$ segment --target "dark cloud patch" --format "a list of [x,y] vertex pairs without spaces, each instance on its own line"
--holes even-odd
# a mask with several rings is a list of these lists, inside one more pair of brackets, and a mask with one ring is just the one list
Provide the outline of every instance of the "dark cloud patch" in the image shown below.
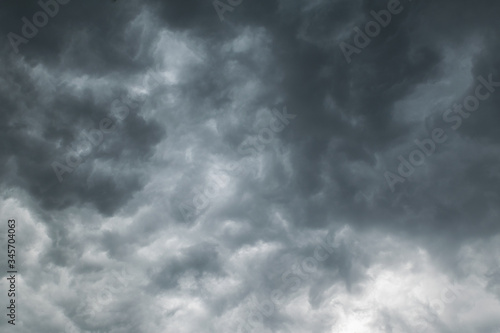
[[167,258],[167,262],[160,268],[158,272],[154,272],[152,280],[154,289],[167,290],[178,287],[179,279],[191,275],[196,279],[200,279],[204,274],[212,274],[219,275],[224,274],[222,270],[218,252],[215,244],[202,243],[186,248],[182,249],[178,255],[174,255],[170,258]]
[[[2,70],[18,89],[9,92],[5,88],[2,95],[6,112],[2,114],[4,127],[2,140],[7,145],[2,151],[4,163],[4,174],[10,174],[4,180],[5,185],[23,188],[39,200],[43,207],[50,209],[61,209],[76,205],[91,203],[103,214],[112,214],[132,197],[133,193],[141,188],[144,183],[144,174],[141,170],[141,164],[150,157],[156,144],[165,136],[165,131],[153,120],[145,120],[138,109],[131,110],[127,118],[115,126],[116,130],[112,133],[98,134],[101,122],[105,118],[114,119],[111,113],[111,100],[103,103],[102,98],[87,90],[80,96],[75,96],[70,87],[60,84],[55,92],[40,86],[37,80],[44,79],[43,74],[35,79],[35,70],[13,73],[12,68]],[[61,184],[53,168],[54,161],[68,167],[67,158],[74,150],[85,146],[88,153],[83,162],[70,172],[63,172]],[[119,166],[122,174],[118,176],[118,169],[108,170],[97,167],[101,160]],[[98,140],[100,134],[103,145],[90,144],[92,140]]]

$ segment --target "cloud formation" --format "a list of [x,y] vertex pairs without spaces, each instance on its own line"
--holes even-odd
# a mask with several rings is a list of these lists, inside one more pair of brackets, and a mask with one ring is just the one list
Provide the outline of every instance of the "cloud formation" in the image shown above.
[[[24,17],[34,23],[36,13],[57,1],[4,2],[0,23],[4,41],[1,47],[0,84],[1,117],[0,216],[19,221],[19,332],[362,332],[475,332],[498,333],[500,304],[499,167],[499,118],[500,95],[495,82],[500,82],[497,2],[344,0],[288,1],[270,0],[221,2],[230,7],[222,19],[211,1],[60,1],[57,14],[47,13],[47,23],[32,37],[23,36]],[[361,47],[365,27],[398,4],[402,9]],[[488,95],[473,112],[466,107],[480,82]],[[431,155],[415,144],[437,136],[435,129],[442,129]],[[426,158],[405,175],[398,171],[403,159],[416,161],[421,154]],[[10,32],[30,41],[13,45]],[[388,171],[405,181],[387,181]],[[345,42],[356,48],[347,58]],[[11,329],[4,320],[1,329]]]

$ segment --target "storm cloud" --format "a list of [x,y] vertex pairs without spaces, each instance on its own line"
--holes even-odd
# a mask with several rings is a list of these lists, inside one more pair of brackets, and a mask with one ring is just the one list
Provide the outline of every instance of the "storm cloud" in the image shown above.
[[[498,38],[500,4],[496,1],[424,0],[259,0],[249,1],[153,0],[81,1],[44,0],[2,3],[1,22],[0,100],[4,110],[0,114],[0,216],[18,221],[18,316],[15,327],[3,319],[0,329],[27,332],[190,332],[459,332],[498,333],[500,329],[500,134],[500,42]],[[6,259],[2,263],[2,290],[7,290]]]

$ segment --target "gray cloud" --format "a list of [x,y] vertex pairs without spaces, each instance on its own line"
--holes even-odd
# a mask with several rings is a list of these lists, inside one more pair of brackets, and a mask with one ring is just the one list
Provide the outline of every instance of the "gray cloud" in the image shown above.
[[[35,1],[3,4],[0,29],[5,37],[0,68],[1,134],[1,216],[19,219],[20,290],[19,332],[232,332],[236,331],[287,332],[495,332],[499,328],[498,247],[498,109],[500,97],[496,91],[454,131],[442,115],[475,91],[478,75],[499,81],[496,11],[500,5],[493,1],[400,1],[404,9],[347,64],[339,44],[353,41],[356,27],[364,28],[374,12],[387,8],[387,1],[244,1],[225,13],[222,23],[211,1],[118,1],[67,2],[16,54],[7,36],[11,32],[22,35],[23,16],[31,20],[41,6]],[[383,174],[397,171],[400,155],[407,157],[416,149],[415,141],[431,137],[434,128],[443,128],[448,138],[392,191]],[[284,108],[295,117],[266,144],[264,136],[274,112]],[[181,205],[194,205],[212,185],[214,174],[225,181],[187,221]],[[308,267],[319,245],[324,251],[327,238],[333,250],[325,260]],[[110,118],[115,126],[108,134],[101,130],[101,120]],[[53,168],[54,161],[72,169],[57,176]],[[71,168],[67,160],[70,155],[84,157]],[[279,301],[271,299],[275,290],[283,292]]]

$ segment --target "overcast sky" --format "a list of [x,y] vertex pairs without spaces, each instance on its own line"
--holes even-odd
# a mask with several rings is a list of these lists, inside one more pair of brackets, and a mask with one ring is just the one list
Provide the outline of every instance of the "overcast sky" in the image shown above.
[[[0,331],[26,333],[138,333],[252,332],[411,333],[500,333],[500,77],[499,2],[495,0],[226,0],[69,0],[5,1],[0,6],[0,27],[4,42],[0,44],[0,206],[2,251],[6,251],[7,219],[17,219],[17,325],[9,325],[3,311]],[[7,306],[6,252],[2,252],[0,305]]]

